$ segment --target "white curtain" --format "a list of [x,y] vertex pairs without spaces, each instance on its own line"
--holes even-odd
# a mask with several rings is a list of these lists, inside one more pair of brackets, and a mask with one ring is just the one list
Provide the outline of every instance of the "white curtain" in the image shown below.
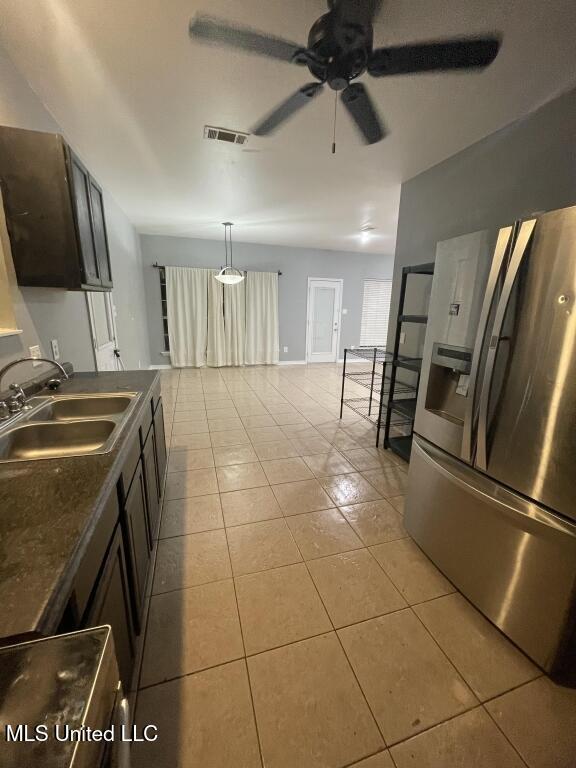
[[277,364],[279,359],[278,283],[278,272],[248,272],[246,279],[246,325],[245,364],[249,365],[270,364]]
[[246,280],[233,285],[224,285],[224,313],[225,335],[226,365],[231,366],[240,366],[245,364],[246,315]]
[[171,362],[174,367],[201,367],[206,365],[208,300],[209,270],[196,268],[178,267],[166,267],[166,288],[170,352]]
[[174,367],[209,367],[276,364],[279,358],[278,300],[278,273],[248,272],[244,281],[235,285],[223,285],[214,278],[217,270],[183,267],[166,267],[166,289],[171,362]]
[[215,275],[219,274],[217,270],[207,270],[209,274],[208,303],[208,324],[207,347],[207,365],[210,367],[220,367],[226,365],[226,346],[224,316],[224,296],[223,285],[215,279]]

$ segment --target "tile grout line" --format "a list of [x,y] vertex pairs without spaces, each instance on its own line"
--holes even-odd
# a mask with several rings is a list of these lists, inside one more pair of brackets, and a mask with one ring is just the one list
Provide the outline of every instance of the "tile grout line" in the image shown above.
[[[531,768],[515,745],[501,727],[497,720],[492,715],[485,705],[489,700],[486,702],[482,702],[482,708],[496,728],[502,735],[506,741],[517,755],[522,763],[528,768]],[[516,690],[526,684],[525,682],[523,685],[517,686],[511,690]],[[508,693],[511,691],[507,691],[504,693]],[[491,700],[500,697],[498,696]]]
[[[224,526],[224,530],[230,566],[231,578],[234,595],[239,628],[244,655],[243,660],[247,679],[254,724],[257,738],[260,761],[261,766],[264,766],[264,762],[262,748],[262,743],[256,713],[251,679],[247,661],[245,640],[238,600],[237,591],[231,554],[229,541],[226,526]],[[222,510],[222,502],[218,476],[216,480],[219,491],[218,493],[221,508]],[[223,509],[222,511],[223,520],[225,523]]]
[[[387,746],[386,741],[371,706],[368,701],[365,693],[346,653],[331,616],[314,580],[307,563],[297,542],[292,533],[291,529],[289,528],[293,540],[299,552],[306,569],[309,578],[313,585],[317,595],[332,626],[332,630],[337,640],[355,680],[358,687],[375,724],[378,732],[382,739],[385,748]],[[365,759],[360,757],[360,760]]]

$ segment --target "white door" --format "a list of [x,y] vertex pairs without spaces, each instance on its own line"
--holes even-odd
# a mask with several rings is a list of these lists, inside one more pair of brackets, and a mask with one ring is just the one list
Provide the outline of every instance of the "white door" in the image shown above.
[[117,345],[115,318],[116,313],[111,292],[87,292],[86,295],[96,367],[96,371],[112,371],[121,369],[120,362],[115,352]]
[[307,341],[307,362],[336,362],[338,358],[343,281],[339,279],[328,279],[308,278]]

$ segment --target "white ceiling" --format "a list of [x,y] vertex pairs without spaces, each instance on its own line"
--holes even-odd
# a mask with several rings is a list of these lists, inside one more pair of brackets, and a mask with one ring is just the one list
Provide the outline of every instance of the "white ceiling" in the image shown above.
[[[571,0],[403,0],[386,1],[375,31],[375,45],[496,30],[504,34],[503,48],[495,63],[485,73],[415,76],[376,80],[364,76],[391,132],[387,140],[371,147],[362,146],[345,113],[339,115],[337,155],[331,156],[333,94],[327,91],[272,139],[252,139],[245,150],[202,140],[204,123],[245,130],[291,92],[311,79],[305,69],[189,42],[187,21],[198,9],[305,43],[308,29],[327,6],[322,0],[170,0],[0,0],[0,37],[10,56],[95,174],[141,232],[221,239],[223,220],[234,220],[236,241],[393,253],[401,183],[531,110],[576,82],[574,51],[576,4]],[[366,224],[376,227],[371,242],[362,244],[358,232]]]

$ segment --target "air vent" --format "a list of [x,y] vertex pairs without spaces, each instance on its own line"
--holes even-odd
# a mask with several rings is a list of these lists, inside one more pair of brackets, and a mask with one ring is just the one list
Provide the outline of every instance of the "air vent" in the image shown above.
[[206,139],[224,142],[229,144],[246,145],[249,135],[249,134],[228,129],[210,126],[204,126],[204,138]]

